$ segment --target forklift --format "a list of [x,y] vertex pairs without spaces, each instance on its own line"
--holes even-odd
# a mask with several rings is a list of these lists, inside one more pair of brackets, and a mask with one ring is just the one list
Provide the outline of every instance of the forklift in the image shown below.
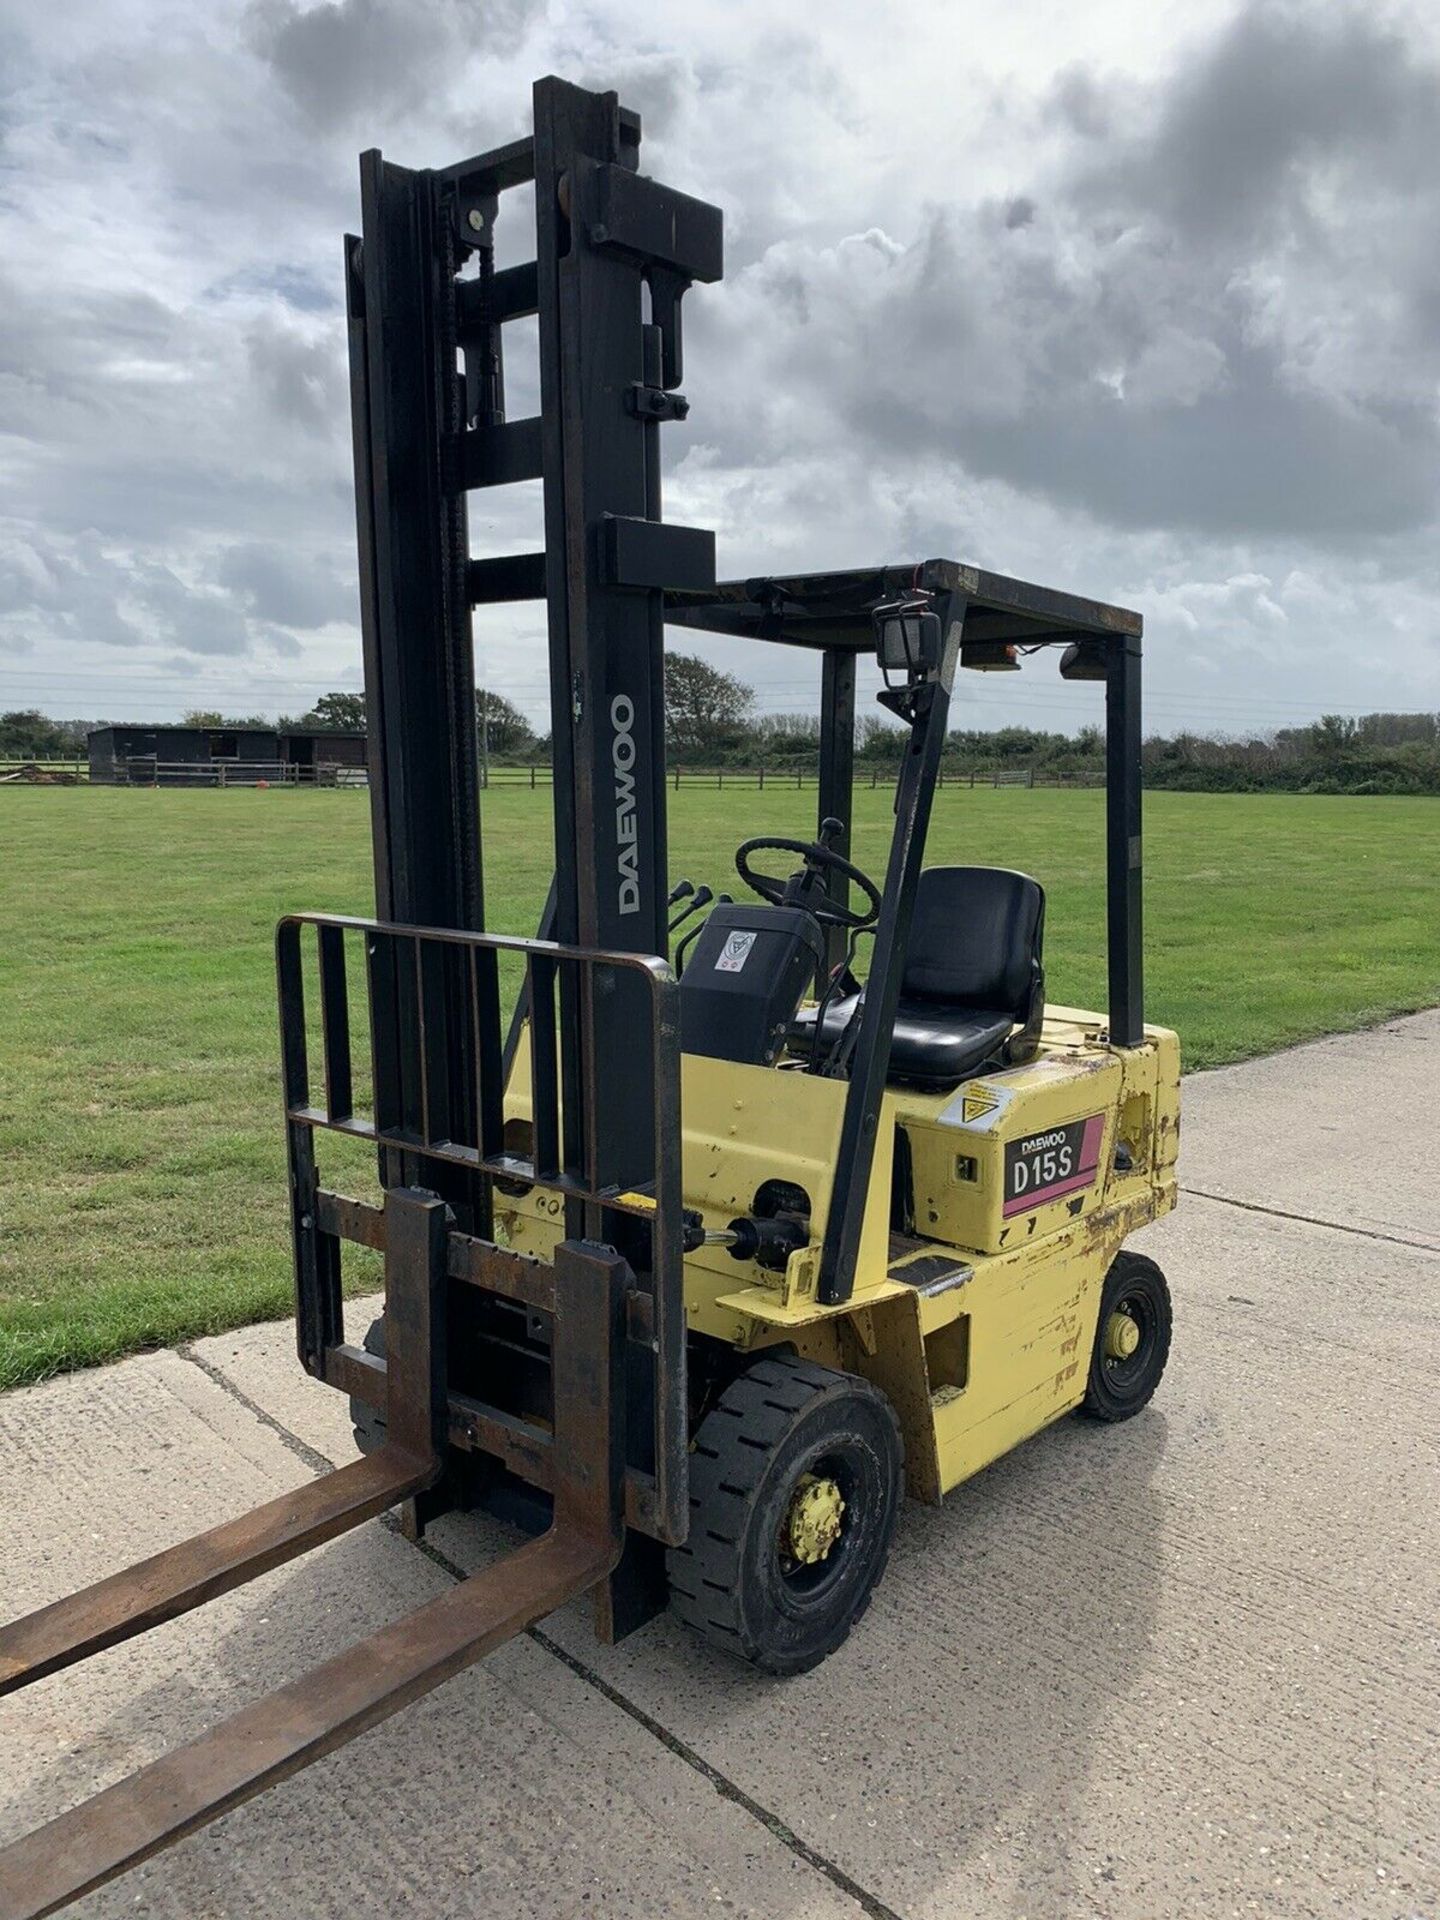
[[[452,166],[420,172],[362,157],[363,231],[345,255],[377,917],[295,913],[278,928],[277,963],[299,1358],[308,1375],[351,1396],[360,1456],[309,1484],[0,1629],[0,1692],[21,1687],[195,1607],[392,1508],[412,1538],[447,1510],[490,1507],[531,1537],[452,1589],[0,1852],[0,1920],[47,1915],[348,1740],[582,1593],[611,1642],[668,1608],[712,1646],[776,1677],[806,1672],[843,1642],[876,1590],[905,1494],[930,1503],[1068,1412],[1121,1422],[1148,1403],[1167,1361],[1172,1309],[1161,1270],[1123,1243],[1176,1203],[1179,1045],[1142,1015],[1139,616],[947,560],[717,582],[713,534],[661,518],[661,429],[683,417],[681,302],[723,271],[720,213],[638,171],[640,123],[616,98],[548,78],[535,85],[533,134]],[[957,670],[1013,670],[1033,648],[1059,648],[1062,677],[1105,686],[1109,1005],[1103,1014],[1046,1003],[1043,888],[1020,872],[923,860]],[[823,728],[814,839],[747,838],[734,854],[740,899],[670,881],[667,867],[663,634],[666,624],[814,656]],[[485,922],[471,609],[528,600],[547,604],[554,754],[554,881],[538,937],[491,932]],[[873,656],[904,741],[886,870],[868,875],[850,859],[857,664]],[[544,551],[473,555],[466,521],[470,491],[542,481]],[[343,1249],[358,1244],[384,1257],[385,1313],[358,1347],[342,1327]],[[532,315],[538,323],[541,408],[527,419],[505,412],[505,327]],[[327,1187],[318,1160],[329,1133],[364,1142],[377,1160],[379,1204]],[[497,264],[500,203],[533,194],[536,259]],[[691,917],[678,972],[669,959],[673,906]]]

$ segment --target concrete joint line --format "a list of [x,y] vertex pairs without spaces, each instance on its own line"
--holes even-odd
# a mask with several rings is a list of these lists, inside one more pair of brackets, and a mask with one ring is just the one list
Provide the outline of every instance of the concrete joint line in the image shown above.
[[1440,1251],[1440,1246],[1430,1240],[1418,1239],[1268,1206],[1182,1185],[1178,1190],[1188,1197],[1199,1198],[1245,1211],[1304,1224],[1310,1224],[1328,1230],[1432,1253]]
[[868,1920],[904,1920],[900,1914],[856,1882],[844,1869],[808,1844],[779,1818],[708,1762],[703,1757],[536,1626],[528,1630],[530,1638],[637,1723],[668,1750],[708,1781],[715,1791],[765,1827],[773,1837],[855,1903]]
[[262,1406],[238,1387],[217,1367],[199,1355],[189,1342],[174,1349],[178,1356],[194,1365],[209,1379],[279,1438],[283,1445],[317,1475],[334,1470],[335,1464],[287,1428]]

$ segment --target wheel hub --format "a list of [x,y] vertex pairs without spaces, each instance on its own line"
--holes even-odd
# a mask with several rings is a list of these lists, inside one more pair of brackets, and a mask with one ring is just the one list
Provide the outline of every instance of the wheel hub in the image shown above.
[[845,1504],[837,1483],[833,1478],[804,1474],[797,1483],[782,1530],[782,1544],[791,1560],[803,1565],[815,1565],[825,1560],[840,1537]]
[[1107,1359],[1121,1361],[1128,1359],[1136,1352],[1141,1340],[1141,1330],[1134,1317],[1122,1308],[1111,1313],[1107,1322],[1105,1337],[1105,1354]]

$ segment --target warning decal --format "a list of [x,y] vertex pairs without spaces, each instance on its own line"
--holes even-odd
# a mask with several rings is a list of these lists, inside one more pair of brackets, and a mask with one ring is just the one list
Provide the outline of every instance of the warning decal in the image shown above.
[[998,1095],[987,1089],[975,1089],[964,1093],[962,1100],[962,1121],[967,1124],[980,1120],[997,1109],[1000,1104]]
[[727,937],[721,954],[715,963],[715,970],[735,973],[742,970],[757,938],[756,932],[731,932]]

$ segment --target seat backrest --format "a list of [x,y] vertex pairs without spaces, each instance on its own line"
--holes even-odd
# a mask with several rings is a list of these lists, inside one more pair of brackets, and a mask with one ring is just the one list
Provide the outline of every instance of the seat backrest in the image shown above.
[[989,867],[937,867],[923,870],[918,883],[902,988],[903,996],[1010,1015],[1017,1023],[1027,1024],[1035,1011],[1036,996],[1043,991],[1042,951],[1045,895],[1038,881],[1019,872]]

